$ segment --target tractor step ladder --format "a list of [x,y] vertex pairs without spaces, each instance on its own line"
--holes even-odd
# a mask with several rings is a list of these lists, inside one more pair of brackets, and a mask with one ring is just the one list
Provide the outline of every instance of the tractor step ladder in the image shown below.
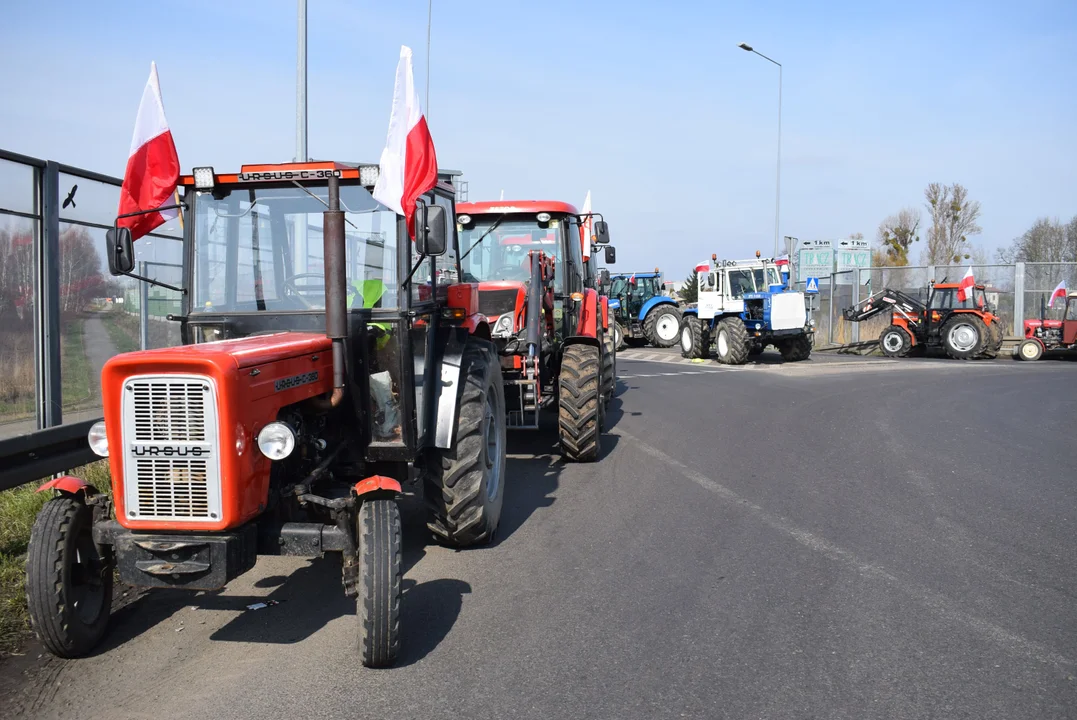
[[516,386],[518,393],[518,405],[516,409],[509,410],[507,414],[507,427],[513,429],[539,429],[539,406],[538,397],[539,389],[538,380],[526,378],[512,381],[508,384]]

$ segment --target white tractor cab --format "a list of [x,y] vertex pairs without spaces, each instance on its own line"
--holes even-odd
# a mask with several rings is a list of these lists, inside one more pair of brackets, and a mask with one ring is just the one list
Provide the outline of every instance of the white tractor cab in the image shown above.
[[713,255],[710,263],[704,262],[697,265],[697,302],[691,304],[683,311],[680,336],[682,355],[689,358],[707,358],[713,341],[719,363],[738,365],[746,362],[749,356],[760,354],[767,345],[774,345],[786,361],[806,360],[811,353],[814,325],[809,315],[804,293],[787,289],[786,266],[777,264],[771,258],[762,258],[758,256],[750,260],[719,260]]

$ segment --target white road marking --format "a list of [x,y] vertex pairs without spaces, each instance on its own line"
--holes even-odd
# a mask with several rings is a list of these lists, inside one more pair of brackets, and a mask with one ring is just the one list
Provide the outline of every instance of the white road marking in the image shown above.
[[782,516],[773,514],[712,479],[690,468],[681,462],[624,430],[613,433],[632,441],[635,446],[678,471],[681,475],[727,501],[744,508],[766,525],[791,538],[801,545],[871,580],[880,580],[909,595],[943,618],[964,624],[995,642],[1020,652],[1034,660],[1059,666],[1073,666],[1077,663],[1046,646],[960,609],[950,598],[926,587],[897,577],[878,565],[865,562],[853,553],[816,534],[800,528]]

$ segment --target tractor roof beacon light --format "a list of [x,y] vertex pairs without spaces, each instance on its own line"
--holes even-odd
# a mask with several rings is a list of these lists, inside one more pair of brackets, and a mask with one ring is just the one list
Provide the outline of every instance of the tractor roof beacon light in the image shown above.
[[201,190],[209,190],[214,188],[215,184],[215,176],[213,167],[196,167],[192,169],[195,188]]
[[755,253],[756,258],[760,258],[761,257],[761,253],[758,249]]

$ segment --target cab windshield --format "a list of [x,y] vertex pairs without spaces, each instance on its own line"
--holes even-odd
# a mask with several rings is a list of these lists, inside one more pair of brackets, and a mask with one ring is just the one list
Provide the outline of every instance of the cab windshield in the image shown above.
[[[325,295],[322,224],[329,190],[326,186],[238,187],[194,192],[194,299],[193,312],[246,312],[324,309]],[[346,272],[349,308],[390,308],[399,306],[397,235],[397,214],[376,202],[363,186],[340,184],[341,209],[345,211]]]
[[769,290],[769,285],[781,284],[780,275],[775,267],[762,268],[730,270],[728,274],[731,297],[740,298],[745,292],[764,291]]
[[526,281],[530,279],[529,250],[540,250],[554,258],[555,292],[560,293],[563,280],[563,222],[556,218],[542,224],[534,218],[489,215],[476,217],[469,226],[457,225],[461,252],[462,282],[510,281]]

